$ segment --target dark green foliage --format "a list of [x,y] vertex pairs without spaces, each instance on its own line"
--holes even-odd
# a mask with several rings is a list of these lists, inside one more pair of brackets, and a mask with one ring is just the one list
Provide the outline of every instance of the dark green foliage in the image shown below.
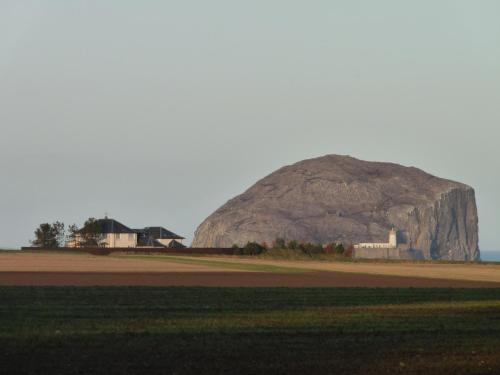
[[304,243],[299,245],[300,250],[304,253],[308,255],[320,254],[324,252],[323,250],[323,246],[319,244],[308,243]]
[[340,254],[340,255],[344,254],[345,250],[344,245],[340,243],[341,244],[336,244],[334,251],[336,254]]
[[267,249],[262,245],[256,242],[249,242],[241,249],[240,250],[240,254],[243,255],[258,255],[264,253]]
[[[276,254],[276,252],[272,250],[285,250],[280,254],[284,256],[288,255],[292,256],[303,254],[311,256],[322,254],[334,254],[342,256],[346,256],[346,251],[342,243],[333,243],[323,246],[322,244],[306,242],[299,242],[296,240],[291,240],[287,242],[282,238],[276,238],[270,248],[271,249],[270,253]],[[240,254],[243,252],[240,248],[235,254]],[[261,246],[267,249],[265,243]]]
[[267,251],[267,249],[265,245],[257,243],[258,242],[247,242],[246,246],[241,247],[236,244],[235,243],[232,247],[235,255],[258,255],[262,254]]
[[324,252],[330,254],[344,255],[345,253],[345,249],[343,244],[341,243],[329,243],[331,244],[327,244],[324,248]]
[[305,254],[311,256],[319,254],[340,253],[340,252],[335,251],[336,248],[343,249],[342,245],[331,244],[324,247],[321,244],[306,242],[299,243],[297,240],[292,240],[287,243],[281,238],[277,238],[273,243],[272,250],[289,250],[293,252],[297,252]]
[[0,287],[0,369],[2,374],[185,374],[357,374],[408,373],[437,374],[498,373],[500,365],[500,323],[500,289],[436,289],[297,288],[106,287]]
[[232,248],[231,246],[233,253],[233,255],[242,255],[243,251],[243,250],[239,245],[235,244],[233,244]]
[[101,233],[100,228],[98,222],[95,218],[89,218],[84,224],[83,228],[78,231],[77,242],[77,246],[84,247],[104,247],[108,244],[105,241],[105,236]]
[[46,249],[51,248],[56,248],[60,247],[64,245],[64,224],[58,221],[51,224],[47,223],[43,223],[34,231],[35,239],[31,243],[35,246]]
[[273,245],[273,249],[286,249],[286,243],[284,239],[282,238],[278,238],[274,241]]

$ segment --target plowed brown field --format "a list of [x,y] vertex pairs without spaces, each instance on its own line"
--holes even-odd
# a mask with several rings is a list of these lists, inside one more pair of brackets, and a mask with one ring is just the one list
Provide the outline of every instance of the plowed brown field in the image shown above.
[[[140,285],[163,286],[174,285],[197,286],[225,286],[336,287],[454,287],[458,288],[471,287],[500,287],[499,266],[459,265],[359,263],[353,263],[263,260],[239,258],[205,257],[173,257],[95,256],[87,254],[55,253],[37,253],[31,252],[7,253],[0,253],[0,285]],[[243,265],[281,267],[277,273],[263,268],[262,271],[240,269]]]
[[82,253],[32,252],[12,252],[0,252],[0,272],[12,271],[33,272],[95,272],[99,273],[130,272],[141,272],[145,273],[154,272],[211,272],[224,271],[224,268],[220,268],[196,264],[184,264],[176,262],[160,261],[154,261],[154,258],[148,259],[144,259],[133,257],[122,256],[120,257],[98,256]]
[[83,272],[0,272],[0,285],[56,285],[95,286],[99,285],[116,286],[124,285],[161,286],[183,286],[258,287],[373,287],[458,288],[500,288],[500,283],[495,283],[438,279],[376,275],[329,272],[317,272],[284,274],[257,272],[227,272],[156,272],[146,273],[128,272],[124,273],[114,272],[103,273]]

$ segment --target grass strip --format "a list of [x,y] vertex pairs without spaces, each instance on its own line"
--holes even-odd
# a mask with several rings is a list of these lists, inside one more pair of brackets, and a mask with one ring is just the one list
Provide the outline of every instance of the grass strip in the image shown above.
[[127,258],[130,257],[149,260],[163,260],[180,264],[197,265],[226,269],[241,270],[257,272],[284,273],[318,272],[317,270],[305,268],[281,266],[249,263],[245,262],[237,262],[218,260],[213,260],[201,259],[194,257],[188,257],[164,255],[126,255]]

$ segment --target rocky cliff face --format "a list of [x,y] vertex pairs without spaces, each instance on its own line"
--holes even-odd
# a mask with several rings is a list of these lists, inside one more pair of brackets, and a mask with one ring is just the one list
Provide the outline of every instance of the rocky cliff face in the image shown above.
[[369,162],[346,156],[331,155],[307,160],[280,169],[259,181],[244,193],[230,200],[206,219],[196,230],[193,247],[222,247],[254,241],[271,243],[276,237],[321,243],[336,242],[350,243],[367,242],[387,242],[388,231],[393,225],[398,231],[398,240],[404,247],[412,249],[423,258],[432,259],[474,260],[479,258],[478,239],[478,221],[474,190],[466,185],[430,175],[416,168],[389,163]]

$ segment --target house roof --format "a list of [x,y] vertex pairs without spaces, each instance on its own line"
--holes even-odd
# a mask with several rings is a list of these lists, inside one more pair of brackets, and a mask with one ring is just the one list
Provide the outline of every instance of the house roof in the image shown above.
[[186,246],[180,242],[176,241],[178,240],[174,240],[169,243],[168,248],[186,248]]
[[165,248],[166,246],[161,243],[157,240],[150,236],[144,234],[139,236],[137,240],[137,246],[139,247],[143,246],[148,247],[158,247]]
[[137,231],[135,232],[144,233],[156,239],[184,239],[184,237],[178,235],[162,227],[145,227],[147,228],[135,230]]
[[104,219],[100,219],[96,220],[96,225],[97,225],[99,229],[99,233],[107,234],[108,233],[136,233],[135,231],[129,228],[123,224],[113,219],[105,218]]

